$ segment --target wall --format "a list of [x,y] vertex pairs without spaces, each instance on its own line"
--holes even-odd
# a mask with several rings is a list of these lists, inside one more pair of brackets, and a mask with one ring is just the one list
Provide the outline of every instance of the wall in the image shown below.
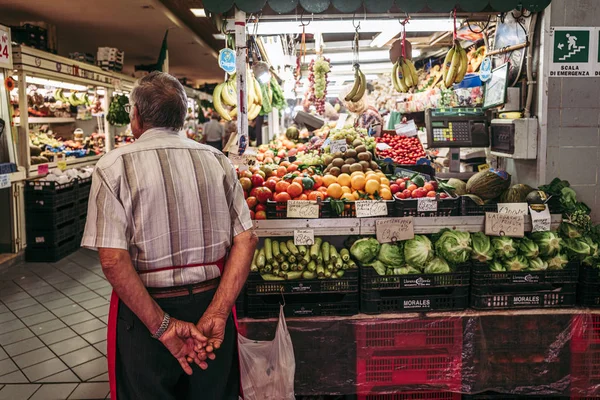
[[[547,181],[557,176],[570,182],[576,191],[581,201],[585,202],[594,210],[593,217],[596,222],[600,222],[600,191],[597,186],[600,173],[600,78],[548,78],[547,95],[547,152],[546,173]],[[583,26],[587,27],[600,26],[600,6],[597,0],[553,0],[550,11],[550,26]]]

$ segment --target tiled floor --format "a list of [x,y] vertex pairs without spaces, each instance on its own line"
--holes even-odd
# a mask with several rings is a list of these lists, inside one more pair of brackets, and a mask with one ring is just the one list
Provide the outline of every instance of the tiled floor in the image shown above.
[[0,271],[0,400],[27,400],[106,399],[109,394],[106,353],[106,329],[111,288],[103,276],[96,252],[81,250],[56,263],[27,263]]

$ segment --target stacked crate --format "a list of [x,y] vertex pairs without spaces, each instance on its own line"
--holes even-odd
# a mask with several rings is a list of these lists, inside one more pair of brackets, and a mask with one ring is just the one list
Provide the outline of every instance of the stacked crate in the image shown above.
[[77,238],[78,220],[78,215],[76,211],[78,184],[76,180],[61,184],[51,181],[31,180],[26,182],[25,191],[26,229],[27,242],[26,259],[33,262],[56,262],[75,250],[78,246]]
[[104,47],[99,47],[97,53],[96,60],[97,64],[100,68],[104,70],[109,71],[121,72],[123,68],[124,60],[124,51],[121,51],[116,48]]
[[577,289],[578,304],[587,307],[594,307],[592,308],[600,307],[600,268],[581,265],[579,277],[579,283]]
[[459,400],[462,387],[462,369],[463,331],[461,318],[425,318],[387,321],[383,320],[379,324],[367,323],[358,323],[355,328],[357,348],[356,363],[356,381],[358,400],[406,400],[421,399],[444,400]]
[[581,314],[572,317],[571,362],[571,398],[575,400],[600,400],[600,315],[594,314]]

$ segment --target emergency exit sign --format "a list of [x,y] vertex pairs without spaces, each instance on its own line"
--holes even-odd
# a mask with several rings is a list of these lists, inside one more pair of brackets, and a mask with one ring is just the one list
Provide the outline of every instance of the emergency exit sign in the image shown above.
[[552,54],[550,66],[550,77],[594,77],[595,66],[598,55],[598,32],[596,28],[569,27],[551,27],[550,32],[552,50]]

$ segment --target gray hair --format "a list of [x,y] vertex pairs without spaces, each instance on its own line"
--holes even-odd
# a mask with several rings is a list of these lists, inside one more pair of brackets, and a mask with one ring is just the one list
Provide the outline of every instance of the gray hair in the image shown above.
[[130,104],[137,106],[138,112],[144,125],[156,128],[170,128],[176,130],[180,130],[184,125],[187,114],[187,97],[184,88],[180,82],[173,76],[163,72],[154,71],[148,75],[143,77],[138,80],[130,95]]

